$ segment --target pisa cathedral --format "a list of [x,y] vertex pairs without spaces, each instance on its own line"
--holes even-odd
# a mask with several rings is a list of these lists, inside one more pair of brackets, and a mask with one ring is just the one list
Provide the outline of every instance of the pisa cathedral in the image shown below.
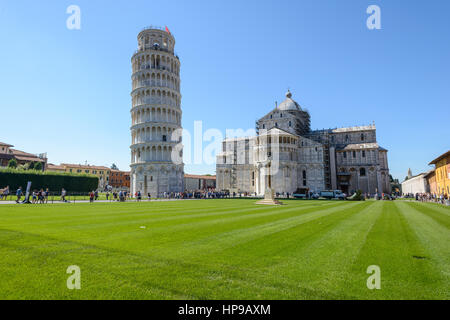
[[154,27],[144,29],[138,35],[138,49],[131,58],[132,68],[132,89],[131,96],[132,100],[131,117],[131,155],[130,190],[133,195],[137,190],[146,195],[149,193],[153,196],[160,196],[166,192],[184,192],[184,168],[182,160],[183,153],[181,137],[181,123],[182,117],[180,87],[180,62],[178,56],[174,53],[175,40],[169,31]]
[[348,195],[360,189],[364,193],[390,193],[390,185],[387,150],[379,146],[377,142],[375,125],[321,130],[311,130],[309,112],[292,99],[292,94],[288,91],[285,100],[256,123],[257,136],[253,137],[225,139],[222,144],[222,152],[218,154],[216,163],[217,189],[233,192],[246,192],[262,196],[269,186],[277,193],[316,192],[327,190],[341,190]]

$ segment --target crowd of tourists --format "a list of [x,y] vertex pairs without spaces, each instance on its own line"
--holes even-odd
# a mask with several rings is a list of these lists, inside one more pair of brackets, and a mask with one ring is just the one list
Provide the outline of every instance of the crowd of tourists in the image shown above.
[[[22,197],[26,197],[22,202],[23,203],[40,204],[44,204],[48,203],[50,192],[48,188],[44,189],[44,188],[34,190],[29,193],[27,197],[22,188],[23,187],[19,187],[15,192],[15,194],[11,194],[10,187],[8,186],[0,190],[0,200],[7,201],[9,196],[15,196],[15,202],[20,204]],[[61,192],[60,200],[67,203],[66,197],[67,193],[65,189],[62,189]]]
[[[208,189],[206,190],[193,190],[182,192],[167,192],[154,196],[154,199],[213,199],[236,198],[242,198],[257,197],[256,193],[247,193],[223,191],[218,191],[214,189]],[[8,186],[0,190],[0,200],[6,201],[10,197],[14,197],[16,203],[46,204],[49,200],[51,194],[48,188],[38,190],[34,190],[28,194],[28,198],[22,199],[25,195],[21,186],[13,193],[11,193],[10,187]],[[115,201],[119,202],[132,201],[152,200],[152,195],[148,192],[145,196],[139,190],[132,194],[127,191],[114,191],[108,190],[106,193],[106,201]],[[448,194],[417,193],[415,194],[404,194],[402,198],[409,198],[417,201],[438,203],[450,206],[450,198]],[[98,190],[93,190],[87,195],[91,203],[100,199],[100,195]],[[60,202],[69,202],[67,199],[67,191],[63,188],[59,195]],[[382,199],[387,200],[395,199],[397,197],[385,194],[374,197],[378,200]],[[289,193],[283,194],[277,193],[276,197],[290,198],[293,196]],[[371,196],[364,194],[363,197],[370,200]],[[53,203],[54,193],[51,198]]]
[[450,205],[450,198],[448,194],[439,194],[441,195],[430,193],[417,193],[415,194],[407,194],[403,196],[406,198],[411,198],[421,202],[429,202],[438,203],[446,205]]
[[211,199],[224,198],[229,197],[229,193],[216,191],[213,189],[210,189],[206,190],[200,190],[196,191],[192,190],[183,192],[169,193],[165,192],[162,194],[162,198],[167,199]]

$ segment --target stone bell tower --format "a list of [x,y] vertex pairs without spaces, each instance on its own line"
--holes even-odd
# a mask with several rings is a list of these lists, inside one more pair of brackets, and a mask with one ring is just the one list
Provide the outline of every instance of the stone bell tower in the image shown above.
[[131,58],[132,68],[132,89],[131,96],[132,100],[131,117],[131,190],[132,194],[139,191],[144,195],[150,193],[153,198],[167,193],[184,191],[184,165],[182,161],[183,149],[181,137],[182,133],[182,120],[180,85],[180,60],[174,51],[175,39],[167,28],[149,27],[141,31],[138,35],[138,49]]

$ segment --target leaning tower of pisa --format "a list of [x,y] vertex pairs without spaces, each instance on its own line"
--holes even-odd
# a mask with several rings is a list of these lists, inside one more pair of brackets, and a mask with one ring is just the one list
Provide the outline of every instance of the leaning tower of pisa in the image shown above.
[[181,121],[182,117],[180,87],[180,62],[178,56],[174,53],[175,40],[168,30],[163,30],[157,27],[150,27],[145,29],[138,34],[138,50],[132,55],[132,101],[131,116],[132,120],[131,133],[131,191],[133,195],[138,190],[144,195],[150,193],[152,197],[161,196],[165,193],[180,192],[184,190],[184,167],[182,159]]

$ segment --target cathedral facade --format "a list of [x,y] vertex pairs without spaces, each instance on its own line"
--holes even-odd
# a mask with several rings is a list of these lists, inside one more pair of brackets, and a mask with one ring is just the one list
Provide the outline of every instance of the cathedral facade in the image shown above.
[[299,104],[292,99],[292,94],[288,91],[285,100],[256,123],[257,136],[251,137],[225,139],[222,144],[222,152],[218,154],[216,163],[217,189],[233,192],[245,192],[262,196],[268,187],[279,193],[294,193],[319,192],[325,190],[341,190],[348,195],[358,190],[368,194],[390,193],[390,185],[387,150],[379,146],[377,142],[375,125],[321,130],[311,130],[309,112],[301,108]]

